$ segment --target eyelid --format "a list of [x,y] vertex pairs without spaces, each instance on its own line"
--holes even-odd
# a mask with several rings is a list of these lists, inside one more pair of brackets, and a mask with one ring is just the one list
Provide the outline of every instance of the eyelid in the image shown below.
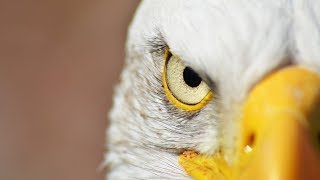
[[165,58],[166,64],[168,62],[173,55],[169,49],[169,48],[165,50]]

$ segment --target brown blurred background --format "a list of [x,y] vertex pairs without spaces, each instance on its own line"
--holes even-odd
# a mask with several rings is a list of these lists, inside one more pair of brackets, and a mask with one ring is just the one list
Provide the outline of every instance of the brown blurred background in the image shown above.
[[128,24],[136,7],[138,0],[12,0],[0,0],[0,180],[7,180],[99,180],[103,179],[104,174],[97,170],[103,158],[107,110],[111,107],[111,98],[114,84],[118,81],[118,75],[123,63],[125,36]]

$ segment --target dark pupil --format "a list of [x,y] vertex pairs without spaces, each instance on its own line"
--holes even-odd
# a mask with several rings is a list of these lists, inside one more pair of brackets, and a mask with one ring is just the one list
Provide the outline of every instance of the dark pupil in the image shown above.
[[184,70],[183,75],[185,83],[189,86],[194,88],[195,87],[199,86],[202,81],[202,80],[197,73],[192,70],[191,68],[187,67]]

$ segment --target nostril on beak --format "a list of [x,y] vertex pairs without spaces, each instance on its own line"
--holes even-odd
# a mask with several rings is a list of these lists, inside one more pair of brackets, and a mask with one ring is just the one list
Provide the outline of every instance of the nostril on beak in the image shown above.
[[255,142],[255,134],[253,133],[251,133],[248,140],[248,145],[253,146]]
[[245,145],[244,150],[246,153],[250,153],[252,150],[255,144],[256,137],[255,133],[250,133],[249,137],[248,135],[247,143]]

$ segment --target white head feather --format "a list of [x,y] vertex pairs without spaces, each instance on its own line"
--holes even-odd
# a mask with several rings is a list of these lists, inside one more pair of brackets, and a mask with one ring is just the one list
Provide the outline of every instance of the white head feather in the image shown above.
[[[142,1],[128,34],[126,66],[123,71],[120,85],[116,89],[114,104],[110,117],[110,127],[107,132],[108,142],[108,152],[106,156],[106,162],[110,171],[108,175],[110,179],[178,179],[189,178],[177,163],[177,157],[183,149],[194,149],[202,153],[212,154],[220,149],[232,152],[236,133],[241,104],[254,84],[275,69],[290,64],[299,64],[320,72],[320,1],[315,0],[177,0],[163,0],[159,1]],[[196,70],[200,74],[207,76],[214,84],[215,97],[207,106],[197,113],[185,112],[176,108],[168,101],[163,89],[161,80],[163,63],[163,50],[168,46],[174,55],[178,56],[189,66]]]

